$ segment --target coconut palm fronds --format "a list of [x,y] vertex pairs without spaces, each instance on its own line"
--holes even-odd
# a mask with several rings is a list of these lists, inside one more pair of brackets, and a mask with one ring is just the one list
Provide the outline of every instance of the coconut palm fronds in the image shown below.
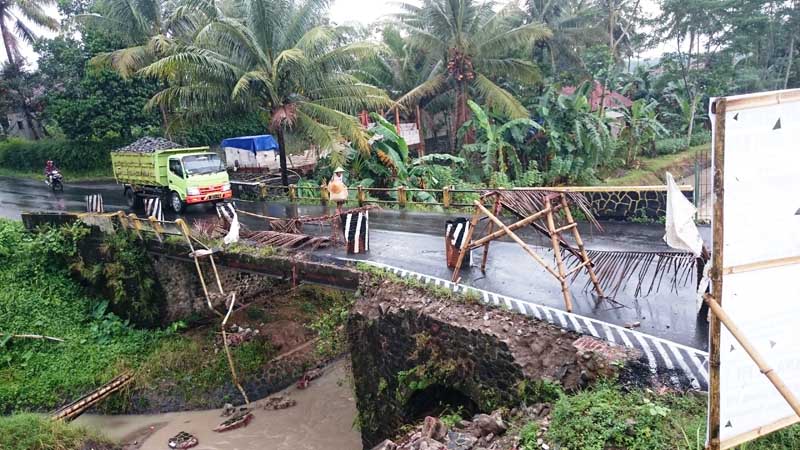
[[[538,212],[545,208],[545,197],[549,195],[558,194],[564,194],[570,207],[574,207],[582,213],[586,220],[599,230],[603,230],[591,210],[591,205],[586,196],[579,192],[559,191],[553,191],[534,189],[517,189],[511,190],[496,191],[503,206],[522,219]],[[488,195],[492,191],[488,191],[483,193]],[[561,200],[550,200],[554,202],[558,202]]]
[[[696,257],[690,253],[680,252],[652,252],[591,250],[587,249],[587,253],[593,264],[594,270],[606,295],[612,297],[625,288],[631,280],[635,280],[634,297],[645,296],[658,291],[665,280],[673,291],[677,291],[680,286],[685,286],[692,280],[696,265]],[[563,256],[571,269],[582,262],[572,253],[563,250]],[[591,281],[587,281],[586,288],[591,287]],[[573,282],[578,273],[571,278]]]
[[326,247],[330,245],[331,241],[330,237],[322,237],[299,234],[294,234],[271,231],[258,231],[255,232],[243,234],[242,237],[259,245],[265,245],[290,249],[309,249],[313,250],[322,247]]

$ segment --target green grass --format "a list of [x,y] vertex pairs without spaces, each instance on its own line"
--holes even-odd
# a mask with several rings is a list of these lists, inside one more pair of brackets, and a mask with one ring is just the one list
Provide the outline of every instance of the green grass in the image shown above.
[[[553,406],[550,426],[545,439],[563,450],[603,450],[610,449],[643,450],[700,450],[704,448],[706,432],[706,396],[693,393],[657,395],[650,391],[634,390],[626,392],[611,384],[603,383],[592,388],[570,395],[563,394]],[[793,426],[740,446],[738,450],[787,450],[800,448],[800,426]]]
[[[61,170],[66,184],[70,183],[92,181],[109,181],[114,179],[110,166],[108,169],[87,171],[85,172],[77,172],[66,170]],[[4,167],[0,167],[0,177],[4,177],[39,180],[44,182],[43,167],[41,171],[24,171],[12,169]]]
[[[0,285],[4,286],[0,291],[0,413],[50,409],[67,399],[71,399],[108,381],[123,370],[140,362],[160,340],[168,336],[167,332],[135,329],[104,309],[107,303],[87,295],[78,283],[70,278],[66,262],[74,251],[82,233],[76,228],[50,230],[37,234],[27,233],[19,222],[0,221]],[[61,338],[65,342],[11,338],[9,334],[39,334]]]
[[[693,163],[697,151],[709,148],[710,144],[704,144],[699,146],[695,146],[678,153],[659,156],[654,158],[642,158],[640,168],[627,171],[622,175],[604,179],[603,185],[626,186],[634,186],[658,184],[663,184],[664,176],[664,172],[688,165]],[[676,171],[672,174],[677,178],[682,177]]]
[[[54,422],[43,416],[32,414],[17,414],[12,416],[0,417],[0,449],[7,450],[81,450],[85,448],[117,448],[114,444],[108,439],[84,428],[59,422]],[[84,446],[90,442],[94,444],[89,447]]]

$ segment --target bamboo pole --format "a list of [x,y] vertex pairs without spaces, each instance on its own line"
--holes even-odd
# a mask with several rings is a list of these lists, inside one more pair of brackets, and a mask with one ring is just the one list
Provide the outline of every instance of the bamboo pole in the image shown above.
[[250,402],[246,393],[239,382],[237,374],[230,351],[225,328],[236,302],[236,293],[233,292],[228,310],[221,324],[221,329],[224,346],[230,370],[231,370],[232,378],[234,383],[244,398],[246,404],[249,404]]
[[[49,340],[59,342],[64,342],[64,339],[55,337],[41,335],[33,334],[13,334],[9,337],[14,338],[34,339]],[[0,337],[2,334],[0,332]]]
[[417,104],[416,109],[416,119],[418,131],[420,142],[418,150],[418,156],[421,157],[425,156],[425,150],[426,152],[425,143],[425,134],[423,130],[422,124],[423,124],[420,107]]
[[756,364],[761,372],[766,376],[798,416],[800,416],[800,403],[793,393],[785,384],[780,377],[767,363],[756,349],[752,345],[743,333],[722,308],[713,296],[706,294],[704,298],[712,311],[719,319],[736,339],[745,351]]
[[[585,265],[590,276],[590,278],[599,297],[605,297],[604,293],[601,287],[598,279],[594,271],[593,265],[585,249],[584,243],[577,227],[577,224],[574,220],[565,195],[561,193],[561,204],[564,211],[567,222],[572,225],[571,229],[576,243],[578,247],[583,260],[583,265]],[[565,226],[560,229],[566,228]]]
[[540,264],[552,275],[558,279],[559,275],[537,254],[520,238],[501,221],[476,200],[475,205],[491,220],[504,230],[506,235],[507,235],[518,244],[522,247],[525,252],[529,254],[532,258]]
[[[557,277],[560,283],[565,303],[565,307],[568,312],[572,312],[572,306],[571,295],[569,291],[569,285],[566,279],[566,271],[561,253],[558,233],[556,233],[556,229],[552,212],[551,210],[546,216],[546,220],[553,248],[555,258],[557,265],[558,273]],[[551,202],[548,195],[544,199],[545,209],[550,210],[552,209]]]
[[[465,236],[461,247],[459,250],[459,255],[453,273],[451,280],[455,284],[459,278],[458,276],[466,254],[470,249],[468,244],[472,240],[472,236],[480,218],[480,214],[478,209],[476,209],[470,221],[470,227]],[[480,204],[476,200],[476,204]],[[465,243],[468,245],[463,245]]]
[[774,422],[757,428],[748,432],[727,439],[721,442],[720,445],[721,449],[729,449],[779,430],[790,426],[800,422],[800,417],[795,414],[778,420]]
[[[712,221],[713,250],[711,276],[713,294],[721,305],[723,282],[722,273],[723,259],[724,177],[725,119],[727,107],[726,98],[716,100],[714,106],[715,110],[714,151],[714,195],[715,199]],[[718,314],[712,314],[709,329],[709,391],[708,446],[709,450],[720,450],[720,325],[720,320]]]
[[[491,239],[485,241],[481,265],[481,271],[485,274],[485,268],[487,264],[489,248],[490,243]],[[493,213],[496,217],[500,212],[501,204],[499,199],[499,195],[496,195],[493,209]],[[487,230],[488,236],[492,234],[494,223],[490,221],[487,226]]]
[[767,106],[795,101],[800,101],[800,89],[791,89],[793,90],[765,93],[733,99],[726,99],[726,111],[737,111],[759,107]]
[[184,236],[189,246],[202,287],[209,309],[222,318],[222,314],[214,308],[211,302],[207,286],[193,245],[189,233],[188,227],[183,219],[178,218],[176,223]]
[[[524,227],[539,219],[553,210],[545,209],[507,226],[508,230],[514,231]],[[506,235],[506,231],[504,229],[500,229],[489,234],[475,241],[470,245],[473,249],[482,246],[488,241],[497,239]]]

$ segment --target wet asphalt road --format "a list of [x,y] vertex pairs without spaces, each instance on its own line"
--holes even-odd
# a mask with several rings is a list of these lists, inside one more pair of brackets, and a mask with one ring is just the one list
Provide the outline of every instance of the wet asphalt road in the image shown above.
[[[707,323],[696,318],[695,297],[691,283],[673,292],[665,282],[660,291],[643,298],[634,298],[629,289],[619,292],[615,298],[616,305],[605,301],[597,303],[591,293],[584,290],[584,280],[580,277],[572,286],[573,312],[623,326],[635,322],[641,323],[640,331],[703,350],[707,349]],[[372,211],[370,216],[371,238],[370,253],[362,258],[449,280],[451,274],[444,264],[444,221],[455,214],[426,213],[390,210]],[[476,267],[462,271],[462,282],[483,289],[557,308],[564,307],[559,283],[511,241],[492,243],[486,274]],[[85,195],[99,193],[103,195],[106,211],[126,210],[121,186],[109,182],[97,183],[66,184],[63,193],[52,193],[42,181],[0,178],[0,217],[18,219],[22,211],[84,211]],[[581,227],[581,233],[589,249],[650,251],[669,250],[662,241],[663,225],[603,223],[603,232]],[[311,205],[291,205],[282,203],[237,201],[237,208],[270,216],[316,215],[332,212],[333,208]],[[215,214],[211,206],[189,206],[183,216],[190,221]],[[549,246],[549,239],[545,239],[529,228],[519,233],[530,245]],[[326,249],[318,253],[333,257],[347,257],[343,249]],[[242,216],[242,222],[254,230],[264,225],[257,220]],[[310,233],[329,233],[313,226],[305,230]],[[547,260],[552,260],[551,254],[543,250],[539,253]],[[479,263],[481,253],[477,250],[473,257]],[[703,228],[702,232],[708,240],[709,229]]]

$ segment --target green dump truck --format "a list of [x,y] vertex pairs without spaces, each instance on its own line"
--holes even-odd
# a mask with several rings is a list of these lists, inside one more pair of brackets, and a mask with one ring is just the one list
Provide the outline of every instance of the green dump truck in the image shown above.
[[123,184],[125,198],[130,208],[142,208],[143,198],[162,197],[175,213],[181,213],[187,204],[216,203],[232,198],[232,193],[229,178],[222,161],[218,155],[209,151],[209,147],[185,148],[168,148],[164,149],[137,147],[134,144],[111,153],[113,172],[117,182]]

